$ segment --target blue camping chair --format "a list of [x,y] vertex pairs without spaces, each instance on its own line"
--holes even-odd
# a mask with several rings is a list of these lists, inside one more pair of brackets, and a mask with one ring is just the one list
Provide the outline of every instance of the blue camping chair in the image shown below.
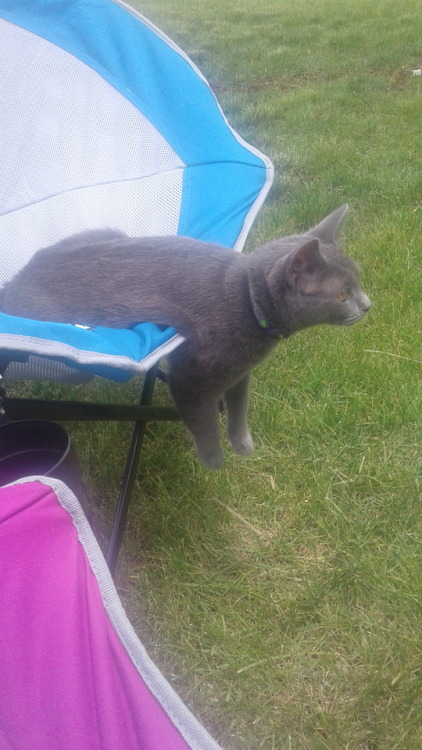
[[[0,0],[1,124],[0,155],[0,285],[10,279],[37,250],[83,230],[105,227],[122,230],[131,236],[182,235],[226,245],[240,251],[272,183],[273,167],[265,156],[244,142],[227,122],[207,82],[182,50],[137,12],[117,0]],[[131,406],[19,399],[3,396],[3,409],[9,419],[86,420],[130,420],[135,425],[108,549],[108,563],[112,569],[115,565],[146,423],[151,420],[178,419],[175,409],[150,405],[159,360],[183,341],[170,327],[164,331],[146,321],[130,330],[88,329],[62,324],[46,323],[0,314],[0,372],[4,380],[43,379],[79,383],[98,376],[122,382],[134,375],[145,375],[140,404]]]

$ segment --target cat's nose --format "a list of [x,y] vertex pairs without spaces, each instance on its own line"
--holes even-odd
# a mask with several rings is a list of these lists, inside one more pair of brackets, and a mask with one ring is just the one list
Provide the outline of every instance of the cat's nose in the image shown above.
[[363,294],[362,295],[361,306],[363,310],[365,313],[369,311],[371,307],[371,302],[367,295]]

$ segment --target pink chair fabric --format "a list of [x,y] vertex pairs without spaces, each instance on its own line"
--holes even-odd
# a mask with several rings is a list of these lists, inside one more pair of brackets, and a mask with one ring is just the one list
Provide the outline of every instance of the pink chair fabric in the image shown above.
[[218,750],[218,746],[185,706],[148,656],[128,621],[99,548],[77,499],[64,484],[56,479],[33,478],[0,488],[0,750],[153,750]]

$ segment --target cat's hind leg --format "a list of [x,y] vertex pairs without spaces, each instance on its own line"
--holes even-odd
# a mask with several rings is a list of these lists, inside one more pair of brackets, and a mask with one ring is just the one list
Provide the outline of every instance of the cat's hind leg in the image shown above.
[[250,379],[250,375],[248,374],[226,391],[224,397],[227,413],[227,433],[234,452],[240,455],[249,455],[253,453],[254,449],[253,441],[248,427],[247,418],[247,413],[249,401]]

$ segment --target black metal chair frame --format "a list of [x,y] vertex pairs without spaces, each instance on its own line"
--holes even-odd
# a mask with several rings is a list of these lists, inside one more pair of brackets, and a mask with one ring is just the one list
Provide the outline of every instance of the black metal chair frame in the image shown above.
[[110,535],[106,555],[106,560],[112,575],[115,570],[125,527],[135,479],[148,422],[159,421],[175,421],[180,419],[176,408],[163,406],[153,406],[151,402],[157,377],[166,381],[165,375],[157,364],[145,374],[139,405],[121,404],[107,404],[84,402],[26,398],[7,397],[4,389],[0,389],[0,422],[2,413],[9,420],[39,419],[57,421],[128,421],[134,423],[133,429]]

